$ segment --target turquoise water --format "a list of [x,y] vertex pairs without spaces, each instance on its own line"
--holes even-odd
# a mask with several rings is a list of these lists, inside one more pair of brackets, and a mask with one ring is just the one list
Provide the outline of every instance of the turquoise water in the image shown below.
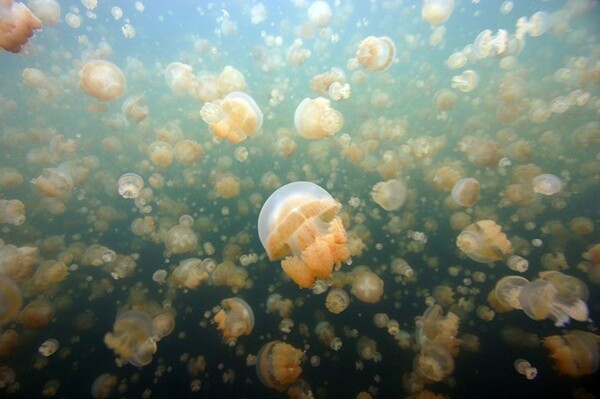
[[[0,217],[0,275],[15,285],[23,300],[0,328],[0,398],[91,397],[93,383],[102,373],[115,377],[105,397],[298,397],[286,388],[300,386],[306,397],[425,397],[430,392],[452,398],[593,397],[600,394],[597,371],[576,355],[564,364],[552,359],[547,337],[598,329],[600,255],[593,256],[593,246],[599,244],[600,152],[600,9],[596,1],[515,1],[510,11],[508,2],[456,0],[448,20],[433,27],[422,15],[423,3],[414,1],[328,1],[331,18],[310,19],[310,0],[287,1],[62,2],[55,22],[30,3],[44,23],[18,52],[0,52],[0,200],[19,200],[25,209],[12,220],[4,202]],[[310,181],[324,188],[342,207],[336,214],[346,233],[350,256],[339,258],[339,271],[310,288],[301,288],[282,271],[280,259],[269,260],[258,235],[257,222],[262,205],[277,188],[294,181]],[[503,307],[488,296],[502,277],[519,275],[532,282],[550,270],[577,278],[558,286],[558,297],[572,307],[579,299],[588,312],[560,327],[541,309],[532,319],[522,310]],[[291,365],[301,376],[271,388],[256,373],[256,357],[263,345],[278,339],[303,352],[302,360]],[[254,327],[229,345],[213,320],[224,298],[242,297],[254,312]],[[240,141],[216,138],[219,128],[203,120],[211,109],[219,122],[236,119],[224,98],[233,89],[250,95],[260,112],[240,102],[249,127]],[[303,138],[294,122],[296,109],[306,97],[330,104],[326,119],[308,115],[305,124],[344,120],[318,138]],[[457,246],[457,237],[468,225],[492,219],[505,235],[483,244],[479,257]],[[372,303],[363,302],[353,280],[365,265],[383,284],[383,294]],[[391,210],[371,192],[377,183],[394,179],[407,189],[405,202]],[[458,317],[457,329],[430,326],[424,334],[415,321],[436,303],[442,306],[442,317]],[[109,83],[92,90],[83,72],[100,59],[117,68]],[[450,197],[456,181],[475,177],[481,188],[473,203],[462,206]],[[115,320],[132,310],[139,321],[124,328],[135,337],[119,348],[105,343],[107,334],[117,334]],[[394,51],[379,41],[383,54],[373,65],[358,56],[361,43],[369,36],[390,38]],[[342,72],[321,85],[349,85],[350,97],[336,101],[335,93],[314,90],[316,78],[336,67]],[[438,380],[418,360],[442,361],[424,356],[433,345],[453,364]],[[120,196],[118,179],[127,172],[140,175],[145,187],[136,199]],[[329,312],[324,299],[334,287],[349,294],[350,304],[340,315]],[[146,324],[162,313],[175,321],[173,332],[161,338]],[[283,315],[267,311],[267,298],[273,293],[291,301],[294,309]],[[551,173],[562,181],[558,191],[544,194],[533,178]],[[531,381],[514,369],[516,359],[527,359],[538,372]],[[476,84],[463,90],[453,84],[466,70],[476,73]],[[356,350],[363,336],[375,341],[375,360]],[[522,274],[507,267],[510,255],[522,256],[530,266]],[[46,339],[57,339],[61,348],[47,358],[37,352]],[[474,48],[477,36],[487,28],[495,42],[488,48]],[[328,321],[335,333],[327,339],[314,331],[319,322]],[[141,366],[137,357],[143,343],[157,348]],[[415,274],[401,276],[394,264],[403,258]],[[184,73],[180,81],[169,81],[167,71],[178,66]],[[192,276],[180,263],[192,257],[198,259]],[[465,65],[453,67],[448,58],[460,51]],[[8,293],[1,293],[0,311],[9,314]],[[125,101],[138,101],[137,114],[125,111]],[[204,368],[191,370],[191,361],[203,356]],[[275,366],[263,359],[263,372],[274,373]],[[184,237],[173,234],[175,226],[186,226]],[[520,17],[527,18],[526,30],[516,29]],[[575,361],[578,377],[564,371]],[[7,8],[0,15],[6,22],[14,13]],[[303,63],[289,55],[299,48]],[[32,312],[40,303],[49,313]],[[589,354],[599,355],[595,341]],[[233,69],[238,79],[225,77]],[[167,272],[163,281],[155,272]]]

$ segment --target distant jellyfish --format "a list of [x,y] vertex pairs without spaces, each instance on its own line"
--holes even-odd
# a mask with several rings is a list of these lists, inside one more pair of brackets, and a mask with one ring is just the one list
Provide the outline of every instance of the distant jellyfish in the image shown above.
[[253,98],[242,92],[234,91],[229,93],[221,100],[217,100],[205,104],[201,111],[202,118],[209,126],[211,130],[216,137],[232,143],[238,143],[252,136],[261,128],[263,120],[263,114]]
[[67,198],[70,194],[73,188],[73,178],[64,168],[59,167],[55,168],[44,168],[41,175],[31,180],[31,181],[39,190],[43,194],[48,197],[52,197]]
[[473,206],[479,199],[480,189],[480,185],[479,181],[473,178],[462,178],[456,182],[452,189],[451,195],[453,200],[458,204],[462,206],[469,207]]
[[147,314],[137,311],[128,311],[118,315],[113,327],[113,332],[105,334],[104,342],[108,347],[114,351],[120,361],[131,364],[136,367],[141,367],[150,363],[157,348],[156,343],[152,337],[152,322],[150,318]]
[[123,103],[121,108],[121,112],[130,120],[136,123],[140,123],[142,121],[148,116],[149,112],[148,106],[146,104],[144,96],[140,95],[134,95],[128,97]]
[[14,199],[12,200],[0,199],[0,224],[3,223],[19,226],[25,222],[26,218],[25,209],[25,205],[19,200]]
[[183,224],[177,224],[167,231],[164,243],[168,253],[175,255],[194,251],[197,247],[198,243],[198,237],[190,227]]
[[332,11],[330,5],[325,1],[317,0],[310,5],[307,10],[308,21],[315,27],[320,28],[324,28],[328,26],[332,18]]
[[51,356],[52,355],[57,351],[60,346],[59,342],[55,339],[48,339],[42,343],[38,349],[38,351],[42,356],[47,357]]
[[516,371],[520,374],[525,376],[528,380],[534,379],[537,375],[538,370],[530,364],[528,360],[522,359],[518,359],[514,361],[514,367]]
[[179,140],[175,145],[174,150],[174,155],[176,160],[180,163],[184,165],[192,165],[201,158],[204,152],[203,147],[197,142],[193,140],[189,139]]
[[385,36],[378,37],[370,36],[361,41],[361,42],[356,53],[356,57],[359,64],[365,69],[374,72],[382,72],[388,69],[391,65],[393,63],[396,51],[394,43],[389,37]]
[[214,321],[223,335],[224,341],[230,345],[234,345],[239,337],[243,335],[250,335],[254,326],[254,314],[251,308],[246,301],[237,297],[234,297],[221,300],[221,309],[214,315]]
[[117,377],[111,374],[107,373],[103,373],[95,379],[92,385],[91,390],[92,397],[95,399],[107,399],[111,397],[118,383]]
[[586,331],[574,330],[562,335],[547,336],[543,341],[543,345],[551,351],[550,356],[554,361],[555,367],[560,374],[576,377],[593,374],[597,371],[600,361],[599,349],[600,341],[600,336],[594,334]]
[[48,26],[56,24],[60,22],[61,18],[61,9],[60,5],[57,0],[29,0],[29,5],[32,11],[42,22],[43,26]]
[[474,261],[482,263],[490,263],[501,260],[510,253],[512,246],[510,242],[502,231],[500,226],[491,220],[481,220],[470,225],[461,231],[456,240],[457,247],[466,255]]
[[224,96],[232,92],[244,92],[247,87],[244,75],[240,71],[227,64],[221,72],[217,77],[217,86],[220,96]]
[[303,352],[289,344],[279,341],[271,341],[262,346],[257,355],[256,369],[258,377],[263,384],[268,387],[280,391],[285,391],[291,384],[297,380],[302,372],[302,369],[300,364],[303,356]]
[[144,182],[143,178],[139,175],[135,173],[124,173],[118,180],[118,193],[124,198],[137,198],[140,194],[144,186]]
[[165,79],[168,87],[176,94],[182,94],[194,90],[195,78],[193,74],[193,70],[191,66],[180,62],[172,62],[165,68]]
[[553,195],[561,191],[562,187],[562,183],[561,179],[554,175],[550,174],[542,174],[533,178],[533,190],[537,193],[549,196]]
[[340,112],[332,108],[329,100],[323,97],[318,97],[313,99],[306,98],[297,106],[294,116],[294,124],[296,129],[300,135],[308,139],[317,139],[330,136],[338,132],[343,127],[344,119]]
[[454,8],[454,0],[424,0],[421,11],[421,15],[423,19],[433,26],[442,24],[448,20],[452,13]]
[[384,282],[381,278],[366,267],[357,267],[352,272],[353,276],[351,289],[351,293],[361,301],[367,303],[378,303],[382,296],[384,291]]
[[423,346],[417,355],[414,362],[415,371],[422,377],[435,382],[439,382],[445,380],[454,370],[454,360],[450,352],[444,347],[435,343],[428,343]]
[[54,305],[46,300],[39,298],[29,303],[26,307],[22,309],[18,317],[18,321],[26,328],[30,330],[38,330],[50,323],[55,314],[55,309]]
[[475,71],[471,70],[465,70],[462,74],[453,76],[451,80],[451,87],[459,90],[463,92],[470,92],[476,88],[479,82],[479,75]]
[[21,309],[22,303],[22,297],[20,289],[13,281],[13,280],[3,275],[0,275],[0,327],[3,326],[13,320],[17,315]]
[[386,211],[395,211],[402,207],[406,201],[407,191],[405,184],[398,180],[393,179],[383,182],[379,182],[374,185],[371,191],[371,198]]
[[292,280],[301,287],[311,287],[317,278],[324,279],[330,277],[334,269],[350,257],[347,242],[346,233],[340,217],[336,216],[341,206],[328,192],[314,183],[306,182],[294,182],[279,188],[265,201],[258,218],[258,231],[260,240],[270,260],[283,259],[281,264],[283,269]]
[[279,294],[275,293],[268,296],[266,303],[266,313],[277,313],[280,317],[284,318],[289,316],[294,306],[294,305],[291,299],[285,299]]
[[346,310],[349,305],[350,299],[348,295],[343,289],[339,288],[332,288],[328,293],[325,300],[325,305],[328,311],[335,314],[338,314]]
[[79,73],[79,84],[82,90],[91,96],[99,100],[104,101],[113,100],[122,96],[125,90],[126,85],[125,76],[119,67],[109,61],[96,59],[87,62],[81,69]]
[[163,338],[171,334],[175,327],[175,315],[173,311],[166,310],[153,317],[152,322],[152,326],[153,340],[157,342]]
[[506,261],[507,266],[508,266],[510,270],[516,271],[521,273],[526,272],[529,266],[529,262],[524,258],[520,256],[516,255],[510,255]]

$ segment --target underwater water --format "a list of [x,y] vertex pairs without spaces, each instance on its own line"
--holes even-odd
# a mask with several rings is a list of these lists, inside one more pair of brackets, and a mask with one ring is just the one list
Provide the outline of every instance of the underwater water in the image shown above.
[[591,398],[599,396],[600,300],[600,10],[597,0],[531,1],[457,0],[103,1],[29,0],[0,2],[0,145],[0,398]]

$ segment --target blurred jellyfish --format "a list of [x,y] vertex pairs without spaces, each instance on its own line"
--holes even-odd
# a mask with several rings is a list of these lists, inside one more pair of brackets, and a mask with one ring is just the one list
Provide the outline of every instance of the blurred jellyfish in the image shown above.
[[135,173],[124,173],[118,180],[118,193],[124,198],[137,198],[144,186],[144,181],[142,177]]
[[145,119],[148,116],[149,112],[148,106],[146,105],[144,96],[140,95],[129,96],[122,104],[121,111],[129,120],[139,123]]
[[432,381],[437,382],[442,381],[454,371],[454,360],[450,352],[446,348],[434,343],[429,343],[423,346],[415,359],[415,370],[420,376]]
[[537,193],[549,196],[553,195],[561,191],[562,187],[561,179],[554,175],[550,174],[542,174],[533,178],[533,191],[537,192]]
[[12,200],[0,199],[0,223],[4,223],[13,225],[18,226],[22,225],[26,221],[25,209],[25,205],[19,200]]
[[38,349],[38,351],[42,356],[47,357],[51,356],[52,355],[58,350],[59,346],[59,342],[55,339],[48,339],[42,343]]
[[423,3],[421,11],[421,15],[423,19],[433,26],[442,24],[448,20],[452,13],[454,8],[454,0],[423,0]]
[[371,271],[366,267],[356,267],[352,272],[353,276],[351,289],[351,293],[361,301],[367,303],[378,303],[382,296],[384,291],[384,281],[376,274]]
[[361,336],[357,341],[356,349],[358,354],[361,359],[366,360],[370,360],[376,363],[382,360],[382,354],[378,350],[376,341],[372,339],[365,336]]
[[294,116],[294,124],[296,129],[300,135],[308,139],[316,139],[330,136],[338,132],[343,127],[344,119],[341,113],[331,107],[329,100],[323,97],[318,97],[314,99],[306,98],[297,106]]
[[202,118],[209,126],[214,135],[219,138],[232,143],[238,143],[253,135],[261,128],[264,115],[252,97],[245,93],[236,91],[232,91],[225,96],[222,100],[217,100],[205,104],[201,111]]
[[192,67],[189,65],[179,62],[171,62],[165,70],[165,79],[168,86],[174,93],[179,94],[190,92],[194,88],[195,80]]
[[307,12],[308,20],[310,24],[318,28],[324,28],[328,26],[332,18],[332,11],[330,5],[326,1],[319,0],[315,1],[308,7]]
[[107,399],[111,397],[118,383],[117,377],[113,375],[108,373],[104,373],[97,377],[94,381],[91,388],[91,393],[93,398],[98,399]]
[[555,335],[544,338],[543,345],[551,351],[550,356],[554,361],[555,367],[560,374],[576,377],[593,374],[598,370],[600,360],[599,355],[600,336],[584,331],[574,330],[562,335]]
[[346,310],[349,304],[350,300],[349,296],[343,289],[339,288],[332,288],[328,293],[325,300],[325,306],[331,313],[338,314]]
[[317,278],[324,279],[330,277],[334,269],[350,257],[347,245],[346,233],[340,218],[336,214],[342,206],[325,190],[311,182],[294,182],[279,188],[266,200],[260,212],[258,222],[258,231],[261,242],[271,260],[284,258],[281,264],[283,269],[289,277],[301,287],[311,287]]
[[349,83],[341,83],[336,81],[332,83],[329,87],[328,92],[330,98],[335,101],[345,100],[349,98],[351,90]]
[[520,256],[516,255],[510,255],[506,261],[507,266],[512,270],[515,271],[522,273],[528,270],[529,264],[527,260]]
[[462,206],[469,207],[473,206],[477,202],[479,198],[480,188],[480,182],[473,178],[462,178],[456,182],[452,189],[451,195],[453,200],[458,204]]
[[388,180],[384,182],[379,182],[374,185],[371,191],[371,198],[386,211],[394,211],[399,209],[406,202],[407,190],[405,185],[403,182],[396,180]]
[[104,101],[113,100],[122,96],[125,90],[126,83],[124,74],[119,67],[109,61],[101,60],[92,60],[85,63],[79,72],[79,84],[81,89],[91,96],[99,100]]
[[285,299],[280,295],[275,293],[270,295],[267,299],[266,304],[266,309],[267,313],[277,313],[280,317],[284,318],[289,316],[293,308],[293,302],[289,299]]
[[0,275],[0,327],[12,321],[21,309],[22,303],[22,298],[20,289],[13,281],[13,280],[3,275]]
[[451,87],[459,90],[463,92],[469,92],[475,89],[479,82],[479,76],[475,71],[471,70],[466,70],[460,75],[456,75],[452,77],[451,83]]
[[157,348],[156,342],[152,339],[152,321],[147,314],[137,311],[127,311],[118,316],[113,326],[113,333],[107,333],[104,338],[104,342],[109,348],[113,350],[123,364],[129,363],[136,367],[141,367],[150,363]]
[[521,290],[519,297],[519,301],[525,313],[531,318],[535,320],[542,320],[548,318],[554,321],[555,326],[563,326],[569,322],[571,318],[580,321],[588,321],[588,309],[586,304],[580,299],[572,299],[568,301],[563,297],[559,296],[557,287],[548,280],[538,279],[524,286]]
[[394,60],[396,49],[393,41],[387,36],[378,37],[370,36],[361,41],[361,42],[356,53],[356,58],[359,64],[365,69],[374,72],[382,72],[386,70],[390,67]]
[[302,371],[300,364],[303,356],[303,352],[289,344],[279,341],[271,341],[262,346],[257,355],[257,359],[256,368],[258,377],[263,384],[278,391],[283,391],[287,389],[290,384],[297,380]]
[[65,169],[60,166],[56,168],[44,168],[41,175],[31,180],[31,182],[39,189],[41,193],[48,197],[68,198],[73,188],[73,178]]
[[0,48],[13,53],[19,53],[23,48],[33,34],[35,30],[42,28],[42,21],[32,13],[30,9],[21,2],[15,2],[11,1],[2,1],[0,12]]
[[61,18],[61,9],[60,5],[57,0],[30,0],[29,3],[31,10],[42,22],[43,26],[48,26],[56,24],[60,22]]
[[459,249],[470,258],[477,262],[486,263],[490,263],[501,260],[510,252],[512,246],[510,242],[502,231],[500,226],[491,220],[481,220],[470,225],[463,229],[457,238],[456,243]]
[[218,329],[222,332],[224,341],[230,345],[234,345],[240,335],[250,335],[254,326],[254,314],[250,306],[243,299],[236,297],[225,299],[221,301],[221,309],[214,315],[214,321],[217,325]]
[[516,371],[520,374],[525,376],[528,380],[534,379],[537,375],[537,369],[530,364],[527,360],[523,359],[518,359],[514,361],[514,367]]

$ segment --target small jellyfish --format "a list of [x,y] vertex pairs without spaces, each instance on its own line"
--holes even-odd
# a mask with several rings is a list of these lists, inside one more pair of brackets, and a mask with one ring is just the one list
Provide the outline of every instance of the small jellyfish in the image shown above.
[[217,325],[218,329],[222,332],[224,341],[230,345],[234,345],[240,335],[250,335],[254,326],[254,314],[247,302],[240,298],[236,297],[221,300],[221,309],[215,315],[213,320]]
[[104,101],[113,100],[122,96],[125,90],[126,83],[124,74],[118,66],[108,61],[98,59],[89,61],[82,67],[79,73],[79,84],[81,89],[91,96],[99,100]]
[[12,321],[21,309],[22,303],[22,297],[20,289],[13,281],[13,280],[3,275],[0,275],[0,327]]
[[170,89],[175,93],[180,94],[189,92],[194,89],[195,79],[193,74],[193,70],[191,66],[180,62],[171,62],[165,70],[165,80]]
[[433,26],[442,24],[448,20],[452,13],[454,8],[454,0],[424,0],[421,11],[422,20],[423,19]]
[[261,128],[263,121],[263,114],[253,98],[244,92],[232,91],[225,96],[222,100],[215,100],[204,105],[201,111],[202,119],[208,124],[211,130],[216,137],[232,143],[238,143],[252,136]]
[[454,360],[450,352],[443,346],[433,343],[428,343],[422,347],[415,359],[415,370],[418,375],[432,381],[438,382],[442,381],[454,371]]
[[599,349],[600,341],[600,336],[584,331],[574,330],[562,335],[555,335],[544,338],[543,345],[550,350],[550,357],[555,361],[555,367],[560,374],[576,377],[593,374],[597,371],[600,361]]
[[386,211],[394,211],[399,209],[405,203],[407,195],[407,190],[405,185],[402,181],[394,180],[388,180],[384,182],[379,182],[374,185],[371,191],[371,198]]
[[554,175],[550,174],[542,174],[533,178],[533,190],[537,193],[549,196],[553,195],[561,191],[562,187],[562,182],[560,178]]
[[91,393],[93,398],[98,399],[107,399],[111,397],[118,383],[117,377],[113,375],[108,373],[104,373],[97,377],[94,381],[91,388]]
[[452,189],[451,194],[453,200],[458,204],[462,206],[469,207],[473,206],[479,199],[480,189],[480,182],[473,178],[462,178],[456,182]]
[[512,246],[510,242],[502,231],[500,226],[491,220],[481,220],[470,225],[461,231],[456,240],[457,247],[465,254],[474,261],[482,263],[490,263],[501,260],[504,256],[508,255],[511,250]]
[[144,182],[143,178],[139,175],[135,173],[124,173],[118,180],[118,193],[124,198],[137,198],[142,190],[144,186]]
[[197,247],[198,243],[198,237],[190,227],[184,224],[178,224],[167,231],[164,243],[168,254],[180,254],[194,251]]
[[520,374],[525,376],[528,380],[534,379],[537,375],[538,370],[530,364],[527,360],[523,359],[518,359],[514,361],[514,367],[516,371]]
[[104,342],[109,348],[113,350],[118,357],[118,362],[129,363],[136,367],[141,367],[150,363],[157,348],[156,342],[152,337],[152,321],[147,314],[137,311],[127,311],[118,316],[113,326],[113,333],[107,333],[104,338]]
[[325,300],[325,306],[331,313],[338,314],[344,311],[348,307],[350,300],[349,296],[343,289],[339,288],[332,288],[328,293]]
[[323,97],[318,97],[314,99],[306,98],[297,106],[294,116],[294,124],[296,129],[300,135],[308,139],[317,139],[330,136],[340,131],[344,123],[344,118],[340,112],[332,108],[329,100]]
[[58,349],[60,345],[58,341],[55,339],[48,339],[42,343],[38,349],[38,351],[42,356],[47,357],[48,357],[54,354]]
[[456,75],[452,77],[451,82],[451,87],[459,90],[463,92],[470,92],[476,88],[479,82],[479,76],[475,71],[471,70],[466,70],[460,75]]
[[356,58],[359,64],[365,69],[374,72],[382,72],[386,70],[390,67],[394,60],[396,49],[393,41],[387,36],[378,37],[370,36],[361,41],[361,42],[356,53]]
[[516,255],[510,255],[506,261],[507,266],[512,270],[518,272],[522,273],[528,270],[529,264],[528,260],[523,258],[523,257]]
[[258,231],[260,240],[270,260],[284,258],[281,264],[283,269],[289,277],[301,287],[311,287],[317,278],[324,279],[330,277],[334,269],[350,257],[347,242],[346,233],[340,218],[336,216],[341,206],[328,192],[314,183],[306,182],[294,182],[279,188],[265,201],[258,218]]
[[376,274],[371,271],[366,267],[357,267],[352,272],[353,276],[351,289],[351,293],[361,301],[367,303],[378,303],[382,296],[384,291],[384,281]]
[[303,356],[303,352],[289,344],[279,341],[271,341],[264,345],[258,352],[256,366],[257,374],[261,382],[266,386],[274,389],[278,391],[285,391],[289,385],[296,381],[302,372],[302,369],[300,364]]
[[520,298],[521,290],[531,282],[527,279],[520,276],[505,276],[497,282],[494,289],[488,299],[493,307],[498,311],[505,312],[514,309],[522,309]]
[[284,318],[290,315],[294,305],[291,299],[285,299],[280,295],[275,293],[268,296],[266,303],[266,313],[277,313],[280,317]]
[[26,221],[25,209],[25,205],[21,201],[16,199],[12,200],[0,199],[0,223],[4,223],[13,225],[18,226],[22,225]]

